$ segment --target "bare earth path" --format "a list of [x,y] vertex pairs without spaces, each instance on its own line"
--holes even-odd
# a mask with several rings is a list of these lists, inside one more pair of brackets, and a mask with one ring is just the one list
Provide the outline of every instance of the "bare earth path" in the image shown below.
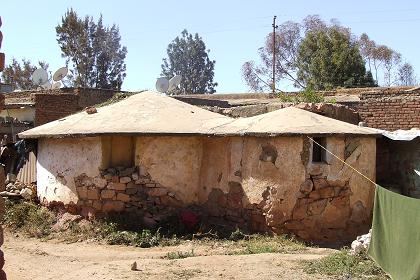
[[[13,237],[7,234],[3,249],[6,257],[5,269],[9,280],[27,280],[64,279],[91,280],[104,279],[108,280],[127,279],[261,279],[326,279],[321,276],[307,275],[300,270],[298,260],[316,259],[329,254],[332,250],[312,248],[300,254],[267,254],[245,255],[221,255],[220,250],[203,245],[189,244],[172,247],[158,247],[146,249],[123,246],[114,246],[83,242],[70,244],[60,243],[56,241],[43,241],[18,237]],[[168,252],[192,250],[198,256],[174,260],[163,259]],[[137,262],[139,270],[135,271],[130,270],[131,264],[135,261]]]

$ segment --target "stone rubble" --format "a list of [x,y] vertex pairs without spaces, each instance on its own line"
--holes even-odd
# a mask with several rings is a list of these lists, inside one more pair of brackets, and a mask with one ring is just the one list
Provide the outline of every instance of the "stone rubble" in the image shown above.
[[371,237],[371,230],[369,230],[369,232],[367,234],[359,236],[352,242],[351,247],[350,253],[353,255],[358,255],[367,252],[370,243]]
[[0,192],[0,195],[5,197],[9,197],[22,198],[26,200],[31,200],[36,199],[36,186],[35,184],[31,184],[29,185],[19,181],[14,181],[16,182],[9,182],[6,186],[4,191]]

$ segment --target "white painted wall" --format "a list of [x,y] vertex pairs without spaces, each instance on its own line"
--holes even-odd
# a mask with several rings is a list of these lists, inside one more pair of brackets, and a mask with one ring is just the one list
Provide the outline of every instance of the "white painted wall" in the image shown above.
[[60,201],[66,204],[71,202],[78,203],[77,193],[74,182],[74,178],[84,173],[91,178],[99,175],[99,171],[102,161],[102,149],[100,137],[90,137],[92,138],[58,139],[39,139],[38,146],[37,173],[37,189],[38,195],[41,201],[45,200],[49,202],[54,201]]
[[5,117],[3,118],[10,116],[10,117],[18,119],[20,121],[24,121],[33,122],[35,118],[35,108],[33,107],[24,107],[26,108],[7,109],[0,111],[0,117]]

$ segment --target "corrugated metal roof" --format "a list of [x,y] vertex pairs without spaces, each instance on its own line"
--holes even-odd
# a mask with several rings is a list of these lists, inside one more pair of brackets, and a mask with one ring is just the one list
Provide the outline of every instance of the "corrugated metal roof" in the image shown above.
[[26,184],[30,184],[37,181],[36,177],[37,179],[36,172],[36,157],[34,153],[30,151],[28,160],[26,163],[19,172],[17,176],[17,180]]
[[413,130],[398,130],[390,132],[391,131],[384,131],[383,130],[382,135],[392,140],[399,141],[411,141],[418,137],[420,137],[420,130],[416,129],[411,129]]

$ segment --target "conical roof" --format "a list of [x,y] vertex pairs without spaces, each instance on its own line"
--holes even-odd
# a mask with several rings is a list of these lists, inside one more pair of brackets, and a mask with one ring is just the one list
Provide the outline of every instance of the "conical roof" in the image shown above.
[[22,138],[38,138],[43,137],[58,138],[67,137],[90,136],[113,134],[133,134],[131,135],[143,134],[212,134],[212,128],[230,122],[231,118],[167,97],[154,92],[149,91],[139,93],[119,102],[106,106],[97,108],[97,113],[89,114],[84,111],[34,128],[18,134]]

